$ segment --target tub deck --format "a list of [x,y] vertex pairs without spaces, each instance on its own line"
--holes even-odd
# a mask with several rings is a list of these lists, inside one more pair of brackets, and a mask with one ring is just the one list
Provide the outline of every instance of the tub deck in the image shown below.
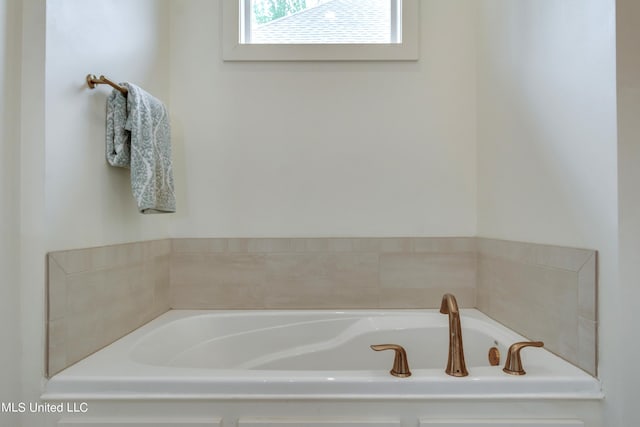
[[[436,310],[242,311],[172,310],[51,378],[42,397],[46,400],[99,399],[368,399],[400,400],[415,399],[602,399],[599,381],[578,368],[543,349],[525,349],[522,354],[526,376],[511,376],[502,371],[507,347],[514,342],[527,340],[476,310],[466,309],[462,311],[463,341],[469,376],[456,379],[444,373],[448,344],[448,318]],[[412,376],[408,378],[396,378],[389,374],[393,358],[393,352],[376,353],[367,346],[390,342],[406,347]],[[489,366],[487,355],[490,346],[498,347],[503,357],[499,366]]]

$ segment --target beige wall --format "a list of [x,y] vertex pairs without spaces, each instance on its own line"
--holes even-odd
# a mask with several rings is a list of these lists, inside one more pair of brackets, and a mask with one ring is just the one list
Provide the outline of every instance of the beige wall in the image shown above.
[[171,237],[309,237],[360,236],[467,236],[475,234],[475,66],[473,1],[421,0],[420,62],[339,62],[232,63],[221,61],[220,2],[205,0],[171,0],[171,104],[175,139],[175,164],[179,210],[171,224]]
[[621,301],[618,290],[616,101],[615,48],[615,0],[485,0],[479,3],[478,52],[478,232],[480,236],[598,249],[599,270],[600,372],[606,396],[607,426],[625,427],[638,424],[637,414],[622,411],[614,382],[621,382],[619,357],[621,353],[618,312]]
[[[16,189],[19,183],[18,178],[19,142],[20,80],[20,2],[13,0],[0,0],[0,270],[2,277],[0,284],[0,340],[3,344],[0,356],[0,402],[18,401],[20,397],[20,351],[19,308],[19,281],[18,261],[19,239],[18,228],[19,224],[18,195]],[[2,414],[3,418],[10,416]]]

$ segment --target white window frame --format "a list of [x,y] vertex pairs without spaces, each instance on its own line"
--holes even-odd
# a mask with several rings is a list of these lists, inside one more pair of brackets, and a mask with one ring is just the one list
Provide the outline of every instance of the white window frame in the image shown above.
[[419,59],[419,0],[402,0],[402,42],[386,44],[240,44],[240,12],[242,0],[221,0],[222,36],[222,45],[223,60],[228,61],[414,61]]

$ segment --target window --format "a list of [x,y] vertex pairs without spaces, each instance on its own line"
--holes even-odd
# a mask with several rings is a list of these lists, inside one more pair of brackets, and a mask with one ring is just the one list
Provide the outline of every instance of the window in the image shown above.
[[225,60],[416,60],[418,56],[418,0],[224,0],[223,5],[223,56]]
[[240,43],[247,44],[378,44],[401,43],[400,13],[402,0],[241,0]]

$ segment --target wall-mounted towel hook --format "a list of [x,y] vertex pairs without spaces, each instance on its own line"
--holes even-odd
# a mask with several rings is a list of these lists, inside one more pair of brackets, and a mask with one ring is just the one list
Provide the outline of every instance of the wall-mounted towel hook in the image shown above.
[[92,74],[88,74],[86,77],[87,84],[89,88],[93,89],[99,84],[106,84],[121,92],[125,97],[128,93],[127,88],[121,86],[110,80],[103,75],[102,74],[99,78]]

